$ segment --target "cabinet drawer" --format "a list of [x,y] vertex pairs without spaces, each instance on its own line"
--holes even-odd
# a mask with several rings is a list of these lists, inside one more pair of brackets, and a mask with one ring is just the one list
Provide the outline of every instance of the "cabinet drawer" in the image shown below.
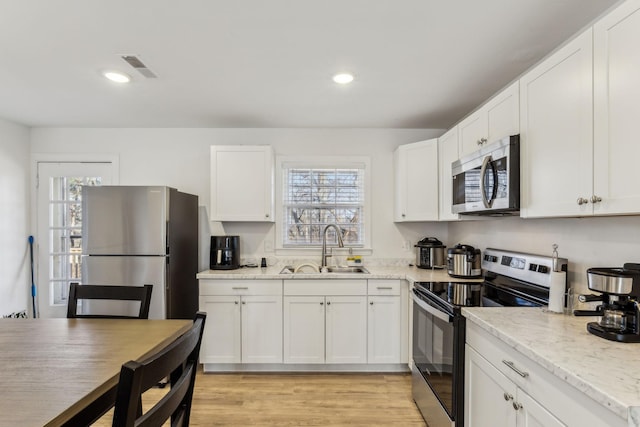
[[282,280],[226,280],[204,279],[200,279],[199,284],[199,292],[201,296],[208,295],[282,295]]
[[368,280],[368,295],[400,295],[400,280]]
[[290,295],[303,296],[308,295],[312,296],[335,295],[344,295],[348,296],[367,295],[367,280],[363,279],[362,280],[322,279],[300,279],[284,280],[284,295]]

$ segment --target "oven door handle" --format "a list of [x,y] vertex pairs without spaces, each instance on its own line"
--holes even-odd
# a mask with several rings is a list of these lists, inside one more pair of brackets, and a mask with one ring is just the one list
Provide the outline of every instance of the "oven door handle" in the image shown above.
[[451,322],[450,316],[447,314],[433,307],[422,300],[413,292],[411,295],[412,300],[421,308],[439,319],[449,323]]

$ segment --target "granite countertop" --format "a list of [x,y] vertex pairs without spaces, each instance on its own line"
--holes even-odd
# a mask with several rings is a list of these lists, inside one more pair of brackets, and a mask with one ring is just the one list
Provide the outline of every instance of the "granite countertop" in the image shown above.
[[597,320],[597,317],[580,317],[551,313],[541,308],[529,308],[507,307],[502,308],[484,307],[462,308],[463,315],[472,322],[539,364],[553,374],[576,388],[622,417],[629,420],[629,425],[640,425],[640,344],[618,343],[601,338],[587,332],[586,323]]
[[445,269],[438,269],[431,270],[418,268],[413,266],[364,266],[370,274],[358,273],[305,273],[279,274],[284,266],[273,266],[264,268],[242,268],[234,270],[206,270],[198,273],[197,279],[242,279],[246,280],[265,279],[344,279],[395,279],[408,280],[410,283],[424,281],[447,282],[482,282],[482,279],[463,279],[450,277]]

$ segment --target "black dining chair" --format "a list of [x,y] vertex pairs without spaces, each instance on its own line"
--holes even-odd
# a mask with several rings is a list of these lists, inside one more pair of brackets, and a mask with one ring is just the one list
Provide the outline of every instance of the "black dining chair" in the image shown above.
[[[172,427],[189,426],[189,421],[199,353],[207,313],[197,312],[191,329],[182,335],[167,346],[152,356],[141,362],[129,361],[122,366],[117,391],[113,422],[113,427],[149,426],[160,426],[170,418]],[[140,413],[142,394],[166,377],[170,377],[170,389],[159,401],[146,412]]]
[[[70,284],[68,303],[67,318],[129,318],[148,319],[150,304],[153,286],[148,284],[141,286],[101,285],[80,285],[77,281]],[[137,316],[127,315],[89,314],[79,314],[77,311],[79,300],[104,300],[127,301],[136,301],[140,302],[139,312]]]

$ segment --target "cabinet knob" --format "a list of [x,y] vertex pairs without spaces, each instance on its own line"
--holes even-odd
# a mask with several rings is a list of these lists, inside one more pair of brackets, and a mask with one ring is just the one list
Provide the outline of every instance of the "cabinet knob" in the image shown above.
[[487,138],[481,137],[483,138],[481,138],[477,141],[477,145],[482,145],[487,142]]
[[513,396],[510,394],[505,392],[503,395],[505,401],[508,401],[513,399]]
[[372,301],[371,300],[370,305],[374,305],[374,302]]
[[407,216],[405,215],[407,214],[403,213],[401,215],[403,218]]
[[330,305],[332,303],[329,301],[327,301],[327,305]]
[[516,410],[517,411],[523,408],[522,404],[518,402],[513,401],[515,402],[512,403],[514,410]]
[[591,198],[591,203],[598,203],[602,201],[602,198],[598,196],[594,195]]
[[320,305],[324,305],[324,303],[322,302],[320,302]]
[[244,301],[242,301],[242,304],[244,305],[247,303]]
[[265,213],[265,218],[269,218],[270,215],[267,213],[266,215]]
[[577,204],[580,205],[586,204],[589,203],[589,200],[585,198],[579,197],[577,200]]
[[237,306],[239,303],[238,301],[234,301],[234,302]]

